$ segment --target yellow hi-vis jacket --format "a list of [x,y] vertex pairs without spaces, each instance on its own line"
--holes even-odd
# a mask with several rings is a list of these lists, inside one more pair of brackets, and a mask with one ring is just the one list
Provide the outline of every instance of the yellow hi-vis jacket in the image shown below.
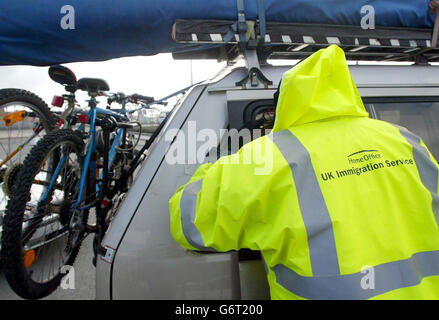
[[343,51],[335,45],[319,51],[284,74],[272,133],[247,144],[236,154],[221,158],[216,163],[201,165],[187,184],[179,188],[170,201],[171,233],[175,240],[186,249],[225,251],[247,248],[261,251],[266,266],[271,299],[439,299],[439,228],[438,165],[420,138],[403,128],[381,121],[369,118],[349,71]]

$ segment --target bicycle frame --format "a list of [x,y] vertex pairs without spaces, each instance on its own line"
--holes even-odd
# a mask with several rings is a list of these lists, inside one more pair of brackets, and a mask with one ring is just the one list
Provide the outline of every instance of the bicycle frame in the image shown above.
[[[126,141],[126,130],[122,125],[117,130],[117,134],[110,148],[108,149],[108,144],[104,143],[104,150],[103,154],[104,162],[103,169],[100,174],[99,181],[102,181],[102,190],[99,189],[99,183],[96,183],[96,170],[97,168],[95,155],[97,150],[96,141],[97,134],[96,129],[96,121],[99,114],[109,115],[113,117],[117,120],[123,120],[127,119],[127,115],[141,109],[148,108],[154,103],[147,104],[133,111],[126,110],[124,103],[122,109],[115,110],[103,109],[97,107],[96,99],[92,96],[89,102],[90,111],[88,112],[90,129],[88,133],[89,137],[89,143],[84,161],[80,180],[76,187],[79,185],[79,194],[74,204],[70,206],[70,214],[72,218],[75,210],[83,211],[92,207],[96,207],[96,226],[86,225],[89,234],[91,232],[95,233],[96,249],[95,253],[105,253],[105,248],[100,247],[100,242],[108,226],[105,219],[108,212],[112,207],[112,200],[115,195],[120,192],[124,192],[125,187],[129,178],[133,175],[134,171],[142,161],[142,156],[159,134],[167,119],[170,115],[170,112],[150,138],[138,152],[128,165],[122,172],[117,184],[108,190],[108,174],[112,169],[116,156],[116,148],[120,145],[124,146]],[[42,202],[46,199],[58,176],[65,161],[66,156],[64,154],[58,163],[53,176],[45,193]],[[81,206],[88,175],[90,175],[90,185],[92,188],[93,199],[89,201]],[[159,103],[183,91],[183,90],[154,102]],[[83,131],[83,123],[78,129]],[[108,142],[108,130],[107,135],[104,140]]]
[[[81,207],[80,206],[83,195],[88,171],[90,170],[90,176],[93,177],[93,181],[96,185],[96,191],[95,198],[99,200],[100,196],[96,194],[100,191],[95,179],[96,175],[96,158],[91,156],[95,154],[97,150],[96,139],[97,134],[96,127],[96,123],[97,115],[101,114],[113,116],[116,120],[120,120],[123,116],[121,114],[108,110],[96,107],[96,99],[92,97],[89,103],[90,109],[88,113],[90,128],[88,132],[89,137],[89,143],[81,174],[81,177],[79,183],[79,193],[76,201],[70,209],[72,212],[79,207],[80,210],[85,210],[95,205],[95,202]],[[116,149],[120,144],[125,132],[125,128],[118,128],[116,136],[109,150],[108,155],[108,163],[103,166],[108,168],[107,172],[102,171],[100,174],[100,180],[105,177],[112,168],[116,154]],[[58,163],[54,173],[51,179],[48,187],[40,201],[44,201],[49,194],[57,178],[66,159],[66,155],[63,155]],[[79,130],[82,130],[84,124],[80,124]]]
[[[161,103],[172,97],[185,92],[192,87],[192,85],[169,95],[163,98],[144,105],[139,108],[129,111],[124,108],[113,111],[96,107],[96,100],[93,96],[89,103],[91,108],[89,112],[90,122],[90,130],[91,138],[83,168],[80,181],[80,193],[77,200],[72,208],[77,208],[80,204],[84,190],[87,172],[87,171],[91,165],[91,174],[94,178],[96,175],[96,163],[95,159],[91,159],[91,155],[96,151],[96,134],[95,123],[97,114],[105,114],[113,116],[118,119],[142,109],[145,109],[156,103]],[[124,170],[120,179],[120,183],[115,186],[108,195],[110,199],[118,192],[122,189],[127,180],[134,172],[134,171],[141,162],[142,155],[150,146],[160,132],[170,114],[170,112],[150,138],[131,161],[128,166],[128,170]],[[109,165],[108,170],[111,170],[114,160],[116,147],[118,146],[121,139],[125,139],[125,128],[120,128],[116,137],[109,151]],[[55,170],[55,174],[46,193],[43,198],[43,201],[47,196],[48,192],[56,180],[60,170],[57,168],[59,170]],[[94,203],[80,209],[86,209],[91,207],[96,204]],[[61,160],[57,165],[60,167]],[[81,131],[82,126],[81,124],[80,129]]]

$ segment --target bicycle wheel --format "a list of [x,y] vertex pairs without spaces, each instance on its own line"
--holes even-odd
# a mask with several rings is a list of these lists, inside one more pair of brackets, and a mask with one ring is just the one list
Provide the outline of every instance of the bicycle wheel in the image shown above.
[[47,104],[40,98],[31,92],[19,89],[0,89],[0,182],[1,186],[0,191],[0,225],[5,210],[7,199],[11,191],[16,180],[19,169],[22,167],[23,160],[37,140],[55,127],[55,120]]
[[78,197],[82,166],[84,143],[80,135],[69,129],[64,129],[51,132],[41,139],[25,159],[22,170],[18,174],[19,184],[14,188],[7,206],[7,210],[4,221],[4,232],[2,242],[2,259],[4,259],[5,276],[12,289],[21,297],[29,299],[38,299],[46,296],[55,290],[59,285],[63,276],[62,267],[66,265],[73,265],[83,238],[88,217],[88,210],[70,210]]

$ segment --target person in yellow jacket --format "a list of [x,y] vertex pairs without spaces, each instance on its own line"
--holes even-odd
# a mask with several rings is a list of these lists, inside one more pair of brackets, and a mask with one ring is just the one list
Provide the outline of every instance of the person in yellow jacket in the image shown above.
[[[317,52],[284,74],[282,79],[274,126],[270,134],[246,144],[238,153],[200,166],[188,183],[178,189],[170,201],[171,227],[172,237],[183,247],[190,250],[227,251],[247,248],[261,251],[266,267],[271,299],[439,299],[439,229],[438,164],[419,137],[401,127],[369,118],[348,68],[343,50],[334,45]],[[266,174],[257,174],[255,170],[264,165],[263,161],[272,161],[272,171]],[[252,162],[244,161],[248,155],[253,155]],[[259,155],[254,155],[254,149],[262,150]]]

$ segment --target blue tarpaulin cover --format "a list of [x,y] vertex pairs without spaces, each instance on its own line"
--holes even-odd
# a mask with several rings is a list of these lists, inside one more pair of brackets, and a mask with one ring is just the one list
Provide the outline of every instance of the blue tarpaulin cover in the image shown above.
[[[184,45],[175,43],[171,36],[172,25],[176,19],[212,19],[237,20],[237,7],[236,0],[71,0],[67,1],[53,0],[1,0],[0,5],[0,65],[44,65],[80,61],[97,61],[126,56],[151,55],[163,52],[172,52],[182,49]],[[428,12],[428,0],[265,0],[266,20],[272,22],[291,22],[348,25],[359,25],[362,17],[361,8],[366,5],[373,6],[375,13],[375,25],[381,26],[424,28],[433,28],[434,16]],[[256,0],[245,0],[246,19],[257,19],[257,7]],[[62,29],[62,20],[64,24],[75,29]]]

